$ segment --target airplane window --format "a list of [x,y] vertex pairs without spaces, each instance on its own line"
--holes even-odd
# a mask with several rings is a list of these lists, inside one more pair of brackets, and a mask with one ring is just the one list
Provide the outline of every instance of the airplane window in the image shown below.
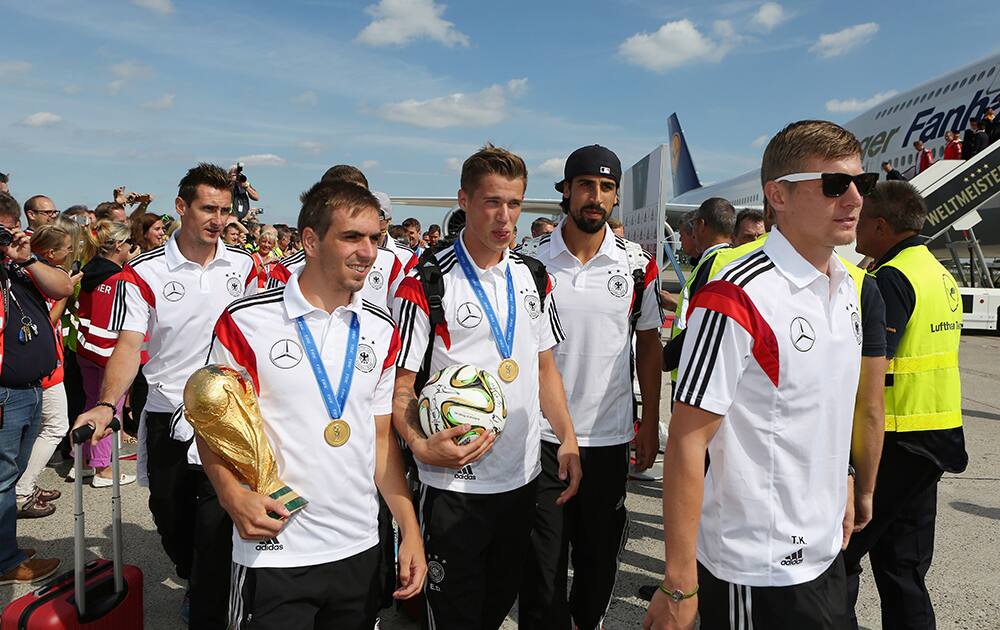
[[936,92],[934,96],[936,97],[940,95],[942,92],[942,88],[939,88]]
[[991,67],[987,74],[987,77],[992,77],[996,69],[995,65],[994,67]]
[[982,80],[986,74],[984,70],[983,72],[981,72],[977,79],[977,81]]
[[959,86],[960,88],[965,86],[967,82],[967,79],[963,79],[960,84]]
[[956,82],[952,84],[951,89],[954,90],[958,87],[959,84],[957,80]]

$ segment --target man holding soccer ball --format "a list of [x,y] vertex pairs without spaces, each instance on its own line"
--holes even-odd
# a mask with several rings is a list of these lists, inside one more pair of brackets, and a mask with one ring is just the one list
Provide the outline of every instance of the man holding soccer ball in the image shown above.
[[[527,184],[527,170],[521,157],[489,144],[464,162],[458,199],[468,223],[454,244],[425,259],[401,282],[393,309],[401,340],[393,405],[393,424],[414,453],[421,481],[420,514],[428,563],[428,626],[442,630],[490,630],[499,628],[516,597],[535,512],[536,478],[540,471],[540,426],[544,416],[560,444],[556,453],[560,478],[568,482],[558,501],[565,504],[576,492],[581,478],[580,457],[562,383],[551,349],[564,337],[542,264],[508,250]],[[432,373],[456,364],[470,364],[499,378],[507,407],[507,420],[501,436],[488,430],[462,447],[454,442],[474,428],[469,423],[426,436],[420,428],[415,387],[421,367]]]

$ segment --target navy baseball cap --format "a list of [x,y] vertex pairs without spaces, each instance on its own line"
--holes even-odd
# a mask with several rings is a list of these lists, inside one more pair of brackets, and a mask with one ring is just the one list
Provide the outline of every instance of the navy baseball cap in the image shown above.
[[611,149],[596,144],[578,148],[567,158],[564,168],[564,179],[554,184],[557,191],[563,192],[565,182],[571,182],[574,177],[582,175],[596,175],[610,177],[615,181],[616,186],[620,186],[621,172],[621,165],[618,157]]

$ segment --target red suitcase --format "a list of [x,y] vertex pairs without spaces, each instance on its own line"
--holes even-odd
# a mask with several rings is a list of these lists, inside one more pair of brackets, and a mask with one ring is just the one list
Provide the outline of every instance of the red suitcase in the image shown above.
[[0,630],[141,630],[143,626],[143,574],[137,566],[123,564],[121,546],[121,509],[118,435],[113,436],[112,540],[113,562],[94,560],[84,566],[84,519],[82,493],[82,461],[80,443],[91,436],[93,429],[85,427],[73,433],[75,459],[74,570],[61,575],[40,588],[12,602],[4,609],[0,624]]

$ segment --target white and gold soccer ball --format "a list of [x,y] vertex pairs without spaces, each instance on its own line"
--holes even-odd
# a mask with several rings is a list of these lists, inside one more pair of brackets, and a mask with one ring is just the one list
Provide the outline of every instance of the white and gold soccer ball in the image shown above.
[[468,424],[472,427],[470,431],[454,440],[459,445],[466,445],[487,431],[491,431],[498,435],[503,431],[507,416],[505,398],[499,382],[493,375],[472,365],[459,364],[447,367],[433,374],[421,391],[418,401],[418,414],[422,430],[427,437],[437,432]]

